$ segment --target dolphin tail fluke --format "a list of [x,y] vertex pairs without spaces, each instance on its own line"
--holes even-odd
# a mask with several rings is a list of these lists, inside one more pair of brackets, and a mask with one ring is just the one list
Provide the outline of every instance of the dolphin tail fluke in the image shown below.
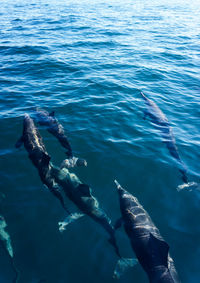
[[195,182],[188,182],[190,183],[185,183],[180,185],[177,187],[177,191],[179,192],[183,190],[193,191],[194,190],[200,190],[200,184],[199,184]]
[[117,255],[120,259],[118,260],[113,274],[113,278],[118,279],[119,279],[124,272],[130,267],[132,267],[138,263],[137,259],[131,258],[122,258],[119,252],[118,245],[117,247],[115,236],[114,238],[114,233],[112,237],[108,240],[109,242],[114,248]]
[[138,260],[134,258],[120,258],[117,263],[115,267],[114,273],[113,274],[113,278],[118,279],[119,279],[126,270],[130,267],[134,267],[138,262]]
[[65,220],[61,222],[58,222],[59,227],[59,231],[62,232],[65,230],[66,230],[66,226],[71,223],[80,218],[84,216],[86,214],[80,213],[75,213],[68,215],[65,219]]

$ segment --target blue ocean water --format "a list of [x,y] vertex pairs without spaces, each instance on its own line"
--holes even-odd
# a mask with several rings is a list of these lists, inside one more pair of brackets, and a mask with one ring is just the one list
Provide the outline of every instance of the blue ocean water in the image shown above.
[[[88,217],[84,217],[69,226],[62,235],[58,230],[58,222],[64,219],[65,214],[59,203],[43,186],[36,170],[31,163],[25,149],[16,150],[14,146],[22,131],[23,114],[30,112],[36,106],[55,112],[58,119],[64,127],[76,155],[87,159],[88,167],[74,170],[82,181],[90,185],[94,195],[114,222],[120,215],[118,198],[113,180],[117,179],[127,190],[136,196],[150,215],[168,244],[178,272],[183,283],[200,283],[200,224],[200,190],[175,190],[182,182],[176,163],[163,143],[159,131],[155,129],[149,119],[143,120],[145,105],[140,93],[141,90],[160,107],[167,117],[172,127],[181,158],[189,169],[189,180],[199,183],[200,161],[200,73],[200,1],[170,0],[137,1],[73,0],[34,0],[2,0],[0,7],[0,127],[1,133],[0,148],[0,159],[1,190],[0,211],[6,220],[14,251],[14,261],[21,273],[19,283],[39,283],[42,279],[47,283],[114,282],[112,275],[117,258],[107,240],[108,236],[97,224]],[[40,129],[45,145],[55,164],[59,165],[65,157],[64,151],[56,140],[42,128]],[[14,276],[8,257],[4,251],[0,248],[0,283],[12,282]],[[138,264],[121,277],[120,283],[138,282],[148,282],[146,275]],[[129,257],[134,255],[126,235],[122,229],[116,234],[122,255]],[[68,201],[68,205],[71,210],[76,211],[75,206]]]

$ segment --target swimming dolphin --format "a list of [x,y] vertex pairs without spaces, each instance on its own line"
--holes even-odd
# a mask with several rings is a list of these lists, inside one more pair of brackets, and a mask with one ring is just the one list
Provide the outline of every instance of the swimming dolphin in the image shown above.
[[63,147],[68,150],[67,151],[66,153],[68,158],[64,161],[64,165],[68,167],[68,168],[78,166],[87,166],[87,163],[85,159],[78,158],[73,156],[73,154],[71,146],[66,135],[62,126],[55,117],[55,115],[54,111],[50,113],[46,111],[39,108],[36,108],[35,115],[36,121],[41,125],[43,125],[47,127],[48,132],[55,136]]
[[25,148],[29,154],[30,159],[34,165],[38,170],[39,175],[43,184],[47,186],[48,188],[60,201],[65,210],[68,212],[65,206],[64,200],[61,192],[51,175],[51,166],[50,161],[51,157],[49,156],[43,143],[42,138],[37,128],[36,128],[32,118],[27,114],[26,113],[24,117],[23,128],[23,133],[19,140],[17,142],[15,146],[19,148],[23,143]]
[[[60,230],[61,231],[65,230],[65,226],[86,214],[103,227],[108,233],[110,237],[109,242],[114,248],[119,260],[116,269],[119,269],[119,275],[127,267],[134,265],[134,259],[125,259],[121,257],[116,241],[115,234],[115,230],[111,223],[111,221],[104,211],[99,206],[97,199],[91,194],[91,190],[89,186],[81,182],[75,174],[70,173],[68,169],[64,167],[61,169],[53,165],[50,161],[50,157],[45,148],[38,130],[35,126],[32,118],[27,114],[25,114],[23,128],[23,132],[22,136],[16,144],[16,147],[20,147],[22,143],[23,143],[27,151],[32,162],[38,170],[41,180],[60,201],[62,205],[68,214],[67,219],[63,222],[59,222]],[[68,198],[77,206],[82,213],[77,213],[71,214],[65,205],[64,199],[62,195],[62,190]]]
[[111,223],[111,221],[104,211],[100,208],[97,199],[93,196],[91,192],[91,188],[87,185],[81,182],[77,176],[73,173],[70,173],[67,168],[60,169],[55,167],[52,168],[53,176],[57,184],[62,188],[65,194],[79,209],[83,214],[87,214],[89,216],[94,220],[103,226],[104,229],[109,233],[110,237],[110,241],[114,247],[116,251],[117,255],[119,255],[118,247],[116,245],[116,241],[114,235],[115,231]]
[[188,183],[187,172],[187,168],[186,166],[181,159],[179,155],[177,146],[176,145],[175,140],[172,129],[169,124],[169,122],[167,118],[158,106],[153,101],[148,98],[141,92],[142,97],[145,101],[147,107],[144,118],[146,118],[146,116],[149,116],[155,128],[159,129],[163,138],[163,141],[166,145],[170,153],[178,162],[180,166],[179,167],[179,171],[180,171],[182,175],[182,179],[184,183]]
[[114,273],[115,277],[120,277],[123,272],[124,272],[126,268],[131,267],[135,265],[136,261],[135,259],[130,259],[122,258],[119,251],[116,241],[115,234],[115,230],[112,224],[110,219],[104,211],[100,208],[98,200],[92,195],[91,188],[87,185],[81,182],[77,176],[73,173],[70,173],[68,169],[66,168],[59,169],[53,166],[52,173],[53,171],[53,176],[58,185],[62,188],[67,197],[76,205],[81,212],[81,214],[74,213],[74,214],[68,216],[64,222],[59,222],[59,230],[61,231],[65,230],[66,225],[78,218],[84,216],[85,214],[92,218],[96,222],[98,223],[106,230],[110,237],[109,242],[114,248],[116,255],[120,258],[116,266]]
[[161,236],[159,231],[152,221],[148,214],[140,204],[136,198],[121,187],[119,183],[115,180],[118,191],[121,213],[122,215],[121,224],[119,220],[116,229],[123,223],[126,232],[130,240],[133,249],[137,257],[139,262],[147,274],[149,279],[149,283],[180,283],[173,261],[169,254],[169,247],[168,245]]
[[14,255],[12,246],[10,236],[5,229],[7,225],[5,220],[3,216],[1,214],[0,216],[0,239],[3,247],[6,251],[8,253],[11,264],[13,268],[15,274],[15,278],[14,278],[13,282],[17,283],[19,278],[19,272],[13,260],[13,257]]

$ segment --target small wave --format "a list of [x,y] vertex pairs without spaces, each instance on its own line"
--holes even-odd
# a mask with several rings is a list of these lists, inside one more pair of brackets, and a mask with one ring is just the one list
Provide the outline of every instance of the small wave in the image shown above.
[[11,21],[12,23],[21,22],[23,20],[19,18],[16,18]]
[[158,69],[154,69],[148,68],[142,67],[144,68],[139,68],[136,72],[136,78],[140,80],[147,81],[159,81],[163,79],[164,78],[163,73]]
[[0,52],[3,53],[5,54],[3,55],[14,55],[18,54],[31,55],[38,55],[46,53],[48,50],[48,48],[47,47],[37,46],[28,46],[30,45],[24,46],[7,46],[1,45],[0,48]]
[[185,60],[185,56],[182,55],[177,53],[167,52],[162,52],[160,55],[160,56],[170,60]]
[[108,48],[113,47],[113,49],[116,45],[114,41],[92,41],[86,40],[88,41],[77,41],[73,43],[65,44],[61,47],[84,47],[91,48],[89,47],[97,49],[98,48]]

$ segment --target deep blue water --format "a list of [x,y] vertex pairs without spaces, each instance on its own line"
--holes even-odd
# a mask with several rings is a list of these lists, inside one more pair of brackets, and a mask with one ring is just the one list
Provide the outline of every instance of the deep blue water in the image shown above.
[[[181,158],[189,168],[189,180],[199,182],[200,162],[200,74],[200,2],[186,0],[121,1],[85,0],[55,1],[51,0],[23,1],[2,0],[0,7],[0,121],[1,140],[0,149],[1,213],[6,219],[13,246],[15,263],[21,273],[19,283],[38,283],[40,279],[45,279],[47,283],[116,282],[111,277],[117,259],[112,248],[108,243],[106,234],[98,224],[86,217],[70,225],[62,235],[58,230],[58,221],[63,220],[65,213],[57,200],[43,187],[36,170],[31,163],[25,149],[15,150],[14,145],[22,131],[23,114],[30,112],[35,105],[50,111],[54,110],[57,117],[64,127],[76,154],[87,159],[88,167],[74,170],[83,181],[91,186],[95,195],[109,216],[115,221],[120,215],[118,199],[113,181],[115,178],[129,191],[136,196],[151,216],[163,236],[170,246],[170,252],[183,283],[200,283],[200,193],[199,189],[177,191],[176,189],[182,182],[176,163],[163,143],[159,131],[155,129],[149,119],[143,120],[144,102],[140,94],[141,90],[159,106],[168,118],[172,127]],[[59,165],[65,157],[64,151],[54,137],[40,128],[46,147],[55,164]],[[12,282],[13,273],[6,253],[0,248],[0,283]],[[138,264],[120,279],[119,283],[148,282],[145,273]],[[117,234],[121,252],[124,256],[132,257],[133,253],[126,235],[122,228]],[[71,210],[77,210],[68,200],[68,205]]]

